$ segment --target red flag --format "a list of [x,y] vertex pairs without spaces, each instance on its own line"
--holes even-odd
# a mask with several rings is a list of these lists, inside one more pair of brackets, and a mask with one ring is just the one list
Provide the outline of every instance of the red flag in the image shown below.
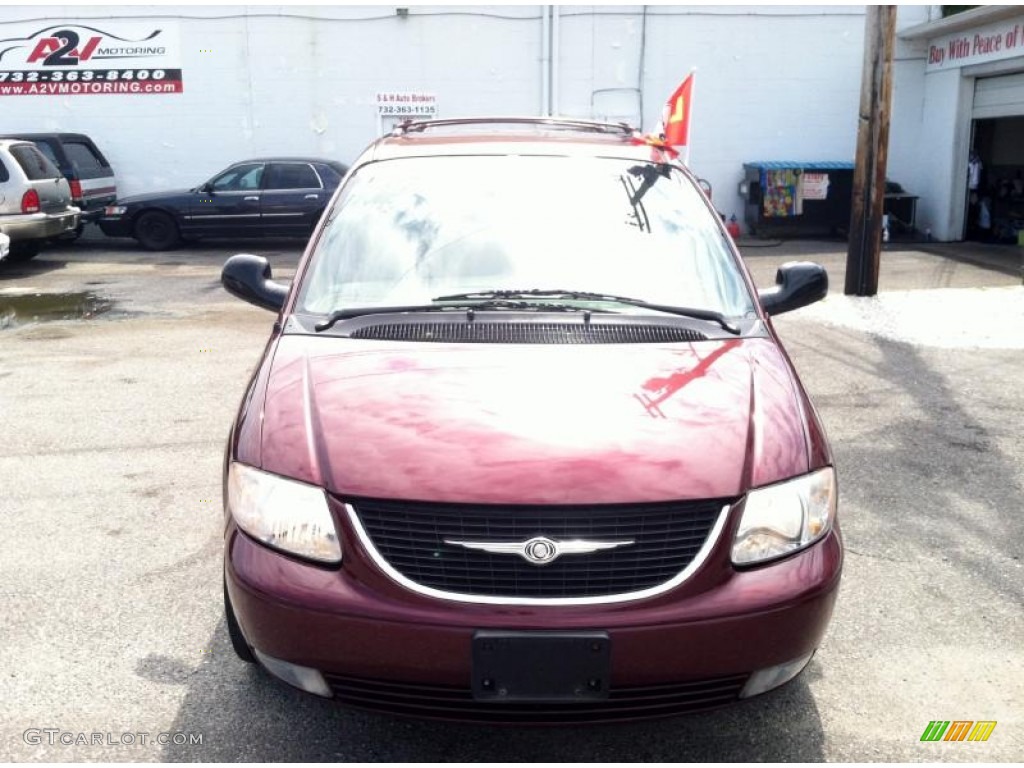
[[665,143],[671,146],[689,146],[689,133],[694,77],[694,72],[691,72],[666,103],[662,121],[665,139]]

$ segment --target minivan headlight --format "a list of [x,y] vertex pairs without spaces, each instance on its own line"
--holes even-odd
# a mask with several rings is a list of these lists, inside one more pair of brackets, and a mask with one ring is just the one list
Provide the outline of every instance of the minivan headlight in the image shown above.
[[342,558],[339,538],[322,488],[283,478],[233,461],[229,467],[228,486],[228,507],[233,518],[240,528],[254,538],[270,547],[324,563],[339,563]]
[[825,535],[831,527],[835,518],[837,501],[835,473],[833,468],[829,467],[794,479],[750,491],[747,495],[741,520],[732,546],[732,562],[737,565],[747,565],[781,557],[807,547]]

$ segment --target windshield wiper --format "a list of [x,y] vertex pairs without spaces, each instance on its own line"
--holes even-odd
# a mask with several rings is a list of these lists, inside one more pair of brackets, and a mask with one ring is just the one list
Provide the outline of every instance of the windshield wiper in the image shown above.
[[639,187],[631,197],[631,204],[638,205],[642,199],[653,185],[661,178],[671,178],[671,173],[672,167],[668,164],[663,164],[654,165],[650,164],[634,166],[628,169],[629,173],[635,176],[642,177],[642,181]]
[[[326,319],[313,327],[318,332],[325,331],[342,320],[360,316],[378,314],[453,311],[466,312],[468,319],[472,322],[474,310],[484,309],[578,312],[599,311],[605,310],[586,310],[573,306],[554,303],[504,300],[500,297],[489,298],[485,296],[478,302],[455,304],[435,304],[355,307],[337,310],[329,314]],[[444,297],[433,301],[448,301]]]
[[723,314],[712,310],[657,304],[634,298],[584,291],[557,289],[535,289],[513,290],[509,289],[457,294],[435,298],[434,301],[444,301],[510,299],[538,296],[558,300],[583,300],[587,299],[612,302],[649,309],[656,311],[716,322],[725,330],[735,335],[740,335],[740,329],[729,321]]
[[620,176],[620,180],[626,193],[628,199],[632,208],[632,214],[635,224],[640,231],[644,231],[651,232],[650,222],[643,204],[634,193],[631,183],[627,181],[626,176]]

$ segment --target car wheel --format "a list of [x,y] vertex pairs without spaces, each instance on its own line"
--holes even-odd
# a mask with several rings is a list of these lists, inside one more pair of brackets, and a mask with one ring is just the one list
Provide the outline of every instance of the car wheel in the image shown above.
[[26,242],[12,243],[10,246],[10,251],[7,259],[12,262],[22,262],[27,261],[35,257],[39,252],[41,248],[41,243],[34,241]]
[[173,249],[180,241],[180,236],[177,226],[172,218],[167,214],[160,211],[148,211],[141,214],[134,225],[134,236],[145,249],[157,251]]
[[225,583],[224,586],[224,606],[227,629],[230,641],[233,649],[238,657],[243,661],[247,663],[255,663],[256,659],[251,649],[245,639],[237,622],[230,600]]

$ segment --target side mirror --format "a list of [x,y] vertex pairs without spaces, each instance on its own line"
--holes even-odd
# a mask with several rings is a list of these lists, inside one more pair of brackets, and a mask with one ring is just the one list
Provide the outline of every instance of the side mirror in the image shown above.
[[203,194],[210,195],[214,194],[214,189],[212,183],[208,181],[200,186],[198,189],[199,192]]
[[776,315],[806,306],[824,298],[828,291],[828,277],[825,268],[813,262],[788,262],[779,268],[776,277],[776,287],[759,291],[759,300],[765,312],[770,315]]
[[271,281],[272,271],[267,258],[249,254],[239,254],[229,258],[222,269],[221,280],[223,287],[233,295],[256,306],[273,311],[281,311],[288,293],[288,286]]

